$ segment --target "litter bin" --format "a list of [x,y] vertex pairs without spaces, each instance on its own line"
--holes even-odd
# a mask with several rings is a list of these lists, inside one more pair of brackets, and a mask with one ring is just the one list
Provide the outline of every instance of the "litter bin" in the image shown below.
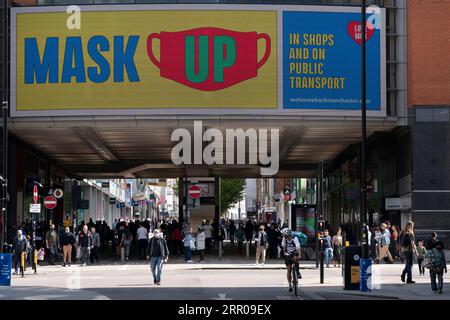
[[344,290],[360,290],[360,260],[362,253],[362,246],[348,246],[344,248]]

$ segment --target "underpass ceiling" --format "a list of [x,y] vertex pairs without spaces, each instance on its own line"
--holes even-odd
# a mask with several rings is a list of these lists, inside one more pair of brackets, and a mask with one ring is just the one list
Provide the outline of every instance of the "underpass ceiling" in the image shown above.
[[[16,136],[53,159],[59,165],[73,174],[86,178],[115,177],[131,177],[154,178],[189,176],[260,177],[260,167],[253,165],[187,165],[175,166],[171,160],[171,151],[176,142],[171,142],[171,133],[178,128],[185,128],[193,133],[193,119],[153,119],[148,117],[141,119],[120,119],[112,117],[97,120],[69,117],[57,119],[21,118],[11,119],[10,130]],[[280,154],[280,168],[277,177],[304,177],[313,176],[320,160],[331,160],[350,145],[360,141],[361,129],[359,118],[325,117],[314,117],[294,119],[273,119],[269,121],[256,118],[203,119],[203,130],[216,127],[224,133],[226,128],[256,128],[280,128],[279,150]],[[368,136],[377,131],[387,131],[396,126],[396,120],[382,119],[368,119]]]

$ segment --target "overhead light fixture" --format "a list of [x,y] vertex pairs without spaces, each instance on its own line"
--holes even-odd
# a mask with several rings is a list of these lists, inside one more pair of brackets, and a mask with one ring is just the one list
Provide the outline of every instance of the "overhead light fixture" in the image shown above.
[[72,131],[76,134],[83,140],[106,161],[119,161],[117,157],[110,151],[106,144],[103,140],[98,134],[96,130],[90,127],[71,127]]

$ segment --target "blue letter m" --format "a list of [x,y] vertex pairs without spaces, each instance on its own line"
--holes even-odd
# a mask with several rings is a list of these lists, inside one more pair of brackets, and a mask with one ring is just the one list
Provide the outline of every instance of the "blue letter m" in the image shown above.
[[58,37],[47,37],[44,52],[42,59],[42,64],[40,57],[36,38],[25,38],[25,84],[34,84],[34,75],[36,75],[36,83],[46,83],[48,73],[49,75],[49,83],[58,83]]

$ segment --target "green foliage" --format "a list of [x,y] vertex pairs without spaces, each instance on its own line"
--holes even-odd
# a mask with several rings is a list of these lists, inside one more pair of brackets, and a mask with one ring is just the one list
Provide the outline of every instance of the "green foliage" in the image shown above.
[[225,212],[237,203],[243,200],[246,183],[245,179],[239,178],[221,178],[221,210],[223,214]]

